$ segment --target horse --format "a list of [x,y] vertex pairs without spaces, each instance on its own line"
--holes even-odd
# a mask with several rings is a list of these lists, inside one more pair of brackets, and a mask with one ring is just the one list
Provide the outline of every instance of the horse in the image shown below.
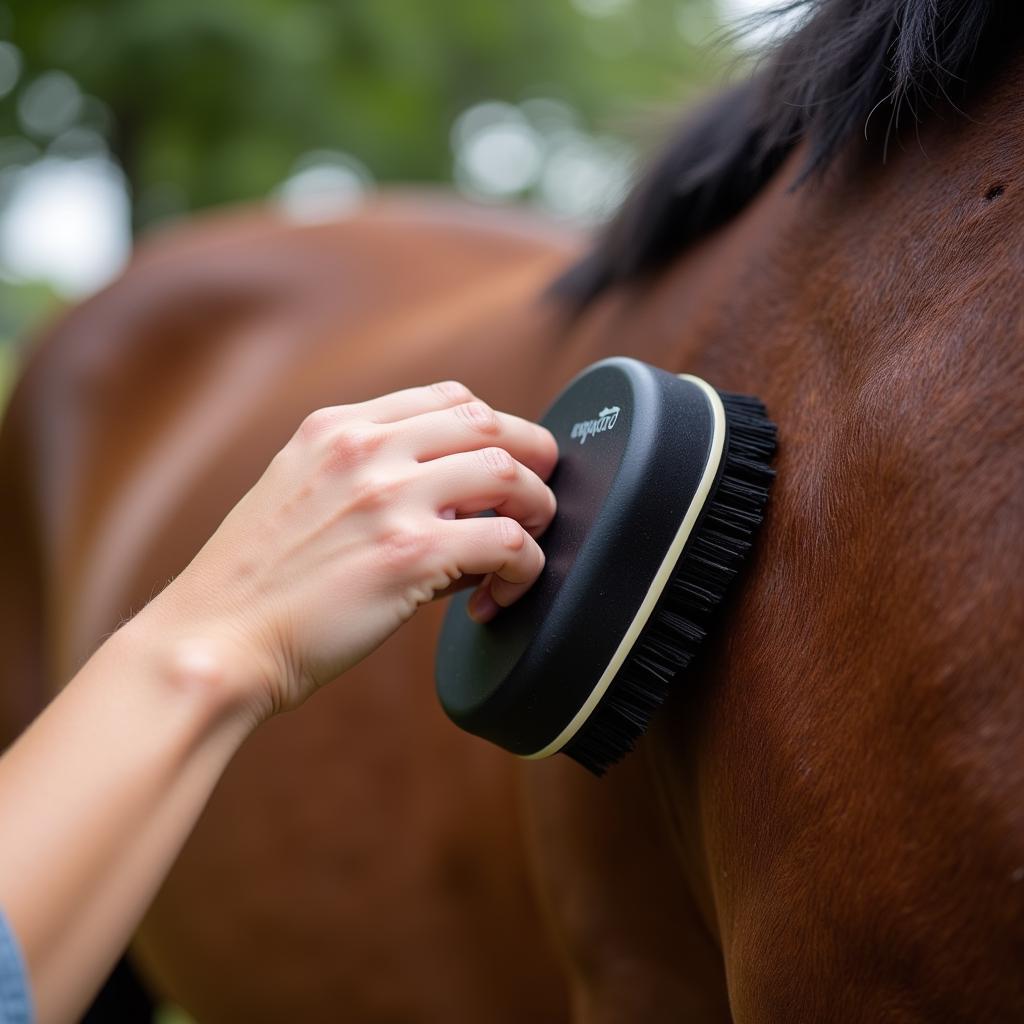
[[605,230],[592,242],[518,212],[483,210],[417,193],[380,196],[344,221],[299,227],[266,208],[220,213],[148,239],[120,280],[55,323],[33,349],[0,432],[0,531],[6,564],[0,582],[0,641],[9,673],[0,701],[2,738],[10,738],[101,639],[180,569],[308,411],[434,380],[456,379],[494,406],[535,418],[578,368],[620,352],[762,397],[779,426],[778,482],[753,559],[696,669],[678,685],[634,754],[599,781],[565,758],[525,763],[456,730],[438,711],[429,677],[441,606],[428,606],[376,653],[299,710],[265,725],[232,764],[140,929],[131,954],[147,985],[204,1021],[574,1021],[583,1024],[678,1021],[1012,1020],[1024,1018],[1024,736],[1022,540],[1024,536],[1024,324],[1017,293],[1024,262],[1024,25],[1011,5],[953,0],[819,0],[750,77],[690,113]]

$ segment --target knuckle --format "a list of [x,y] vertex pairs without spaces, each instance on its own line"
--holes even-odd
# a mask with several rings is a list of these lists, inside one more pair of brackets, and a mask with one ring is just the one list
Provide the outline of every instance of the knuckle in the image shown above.
[[518,470],[516,462],[508,452],[498,447],[487,447],[479,451],[478,458],[492,475],[504,481],[510,481],[516,478]]
[[354,511],[375,511],[386,507],[394,502],[406,482],[400,478],[375,475],[369,475],[355,481],[353,485],[350,506]]
[[453,380],[447,380],[431,384],[429,389],[444,402],[450,404],[464,403],[473,400],[473,395],[469,388],[460,382]]
[[495,521],[500,544],[511,551],[521,551],[526,542],[527,535],[522,526],[515,520],[508,517],[497,517]]
[[380,535],[378,545],[380,561],[388,568],[398,570],[408,570],[417,566],[430,554],[434,546],[434,540],[430,531],[413,521],[405,521],[391,524]]
[[308,414],[303,420],[299,429],[300,436],[308,440],[315,440],[334,428],[339,418],[339,410],[335,407],[324,407],[316,410]]
[[500,425],[497,415],[493,409],[484,402],[474,400],[455,406],[455,413],[475,432],[486,435],[493,435],[499,431]]
[[371,430],[364,426],[345,426],[332,432],[327,442],[326,449],[325,468],[329,470],[345,469],[360,465],[378,451],[386,439],[386,435],[382,432]]

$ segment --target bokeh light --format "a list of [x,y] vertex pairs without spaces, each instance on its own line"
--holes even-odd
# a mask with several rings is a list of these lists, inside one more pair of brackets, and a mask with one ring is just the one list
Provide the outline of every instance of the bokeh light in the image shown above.
[[26,86],[20,94],[17,107],[20,123],[27,135],[39,137],[53,137],[72,125],[80,112],[83,98],[77,83],[64,71],[49,71],[39,76]]
[[0,221],[0,261],[6,274],[30,280],[41,279],[48,281],[61,293],[70,297],[84,295],[108,282],[126,262],[131,248],[130,213],[123,173],[111,161],[100,158],[73,161],[55,157],[48,157],[17,172],[7,184],[9,195],[5,216]]
[[373,184],[373,176],[364,164],[349,154],[337,151],[320,150],[308,153],[297,161],[290,175],[275,191],[274,196],[279,206],[290,219],[305,223],[325,221],[348,215],[356,208]]

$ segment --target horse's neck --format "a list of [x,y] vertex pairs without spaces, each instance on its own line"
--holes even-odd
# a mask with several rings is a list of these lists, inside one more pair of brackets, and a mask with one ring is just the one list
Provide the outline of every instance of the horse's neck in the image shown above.
[[[1024,78],[1024,58],[1011,66],[961,113],[933,118],[914,135],[891,142],[885,163],[858,138],[823,180],[794,188],[806,154],[799,148],[744,213],[704,242],[681,253],[670,268],[651,283],[617,290],[594,311],[586,331],[595,354],[627,348],[664,365],[705,369],[725,386],[748,386],[759,392],[792,375],[787,367],[829,364],[833,375],[872,371],[873,364],[921,342],[923,326],[945,325],[959,333],[965,310],[963,298],[985,291],[988,327],[1015,319],[1014,282],[1019,265],[1018,241],[1024,215],[1019,168],[1024,164],[1024,116],[1018,103]],[[1008,357],[1015,348],[998,329],[984,333],[984,355]]]
[[[767,526],[702,671],[660,720],[648,745],[670,812],[667,825],[710,925],[729,944],[731,925],[769,885],[803,900],[793,885],[798,863],[823,889],[839,880],[800,840],[833,815],[846,815],[829,843],[857,843],[872,818],[916,805],[931,845],[906,880],[915,901],[942,868],[941,841],[955,848],[974,811],[972,787],[945,805],[946,822],[925,812],[935,780],[949,777],[954,757],[967,759],[991,787],[986,796],[1005,810],[1012,795],[994,773],[1012,749],[998,714],[1024,725],[1024,710],[1006,674],[1022,615],[1017,572],[993,537],[1020,544],[1024,373],[1018,291],[1024,262],[1024,116],[1019,103],[1022,61],[970,104],[969,117],[948,115],[891,148],[885,166],[867,156],[858,141],[820,184],[791,190],[802,155],[798,152],[751,207],[722,231],[685,253],[655,282],[605,299],[582,328],[594,356],[623,350],[671,368],[702,373],[719,386],[761,394],[780,426],[779,477]],[[896,856],[891,833],[852,868],[871,871],[875,854]],[[1000,737],[987,748],[964,722]],[[971,850],[983,875],[989,848]],[[904,778],[911,758],[923,774]],[[1019,755],[1012,776],[1024,782]]]

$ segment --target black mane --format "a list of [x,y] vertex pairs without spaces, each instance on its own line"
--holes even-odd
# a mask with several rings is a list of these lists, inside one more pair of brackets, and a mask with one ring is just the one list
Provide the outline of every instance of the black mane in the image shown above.
[[587,256],[554,284],[553,292],[581,309],[608,287],[649,275],[665,265],[675,253],[732,218],[755,196],[797,144],[807,140],[807,156],[794,186],[820,176],[845,144],[859,134],[879,149],[881,159],[905,120],[920,121],[941,107],[954,107],[964,95],[971,68],[989,69],[1000,54],[1019,38],[1022,17],[1017,0],[790,0],[775,13],[804,13],[800,26],[777,46],[753,77],[714,98],[685,121],[675,139],[651,165]]

